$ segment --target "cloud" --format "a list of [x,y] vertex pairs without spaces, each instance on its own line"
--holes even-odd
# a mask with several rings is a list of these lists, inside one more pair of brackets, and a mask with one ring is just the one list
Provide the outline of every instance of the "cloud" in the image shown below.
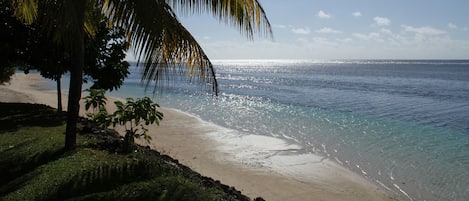
[[362,15],[362,13],[360,12],[355,12],[351,14],[355,17],[361,17]]
[[343,43],[348,43],[353,42],[353,39],[349,38],[344,38],[340,39],[336,39],[338,42]]
[[469,31],[469,28],[468,27],[458,26],[458,25],[451,22],[450,21],[447,25],[447,26],[450,30],[465,31]]
[[314,37],[316,38],[312,38],[312,42],[314,45],[325,46],[338,46],[339,44],[326,38],[318,37]]
[[330,34],[335,34],[342,33],[341,31],[332,29],[333,28],[325,27],[316,31],[317,33]]
[[380,40],[381,34],[376,32],[372,32],[368,34],[354,33],[353,36],[359,39],[366,40]]
[[302,43],[306,43],[309,42],[308,39],[304,38],[298,38],[295,40]]
[[[309,59],[307,60],[316,59],[322,60],[337,59],[389,59],[393,58],[410,59],[427,59],[446,58],[450,59],[467,58],[469,49],[469,41],[465,40],[456,40],[446,37],[432,37],[427,40],[417,40],[413,37],[409,37],[397,38],[396,44],[389,44],[387,39],[382,42],[366,41],[362,41],[355,37],[333,39],[335,38],[306,37],[300,39],[296,42],[285,43],[273,42],[269,40],[243,41],[214,41],[202,42],[202,45],[211,59]],[[366,37],[371,36],[376,36],[377,34],[366,33],[362,34],[358,34]],[[376,32],[381,34],[381,38],[384,39],[388,36],[380,32]]]
[[449,24],[448,22],[448,28],[453,29],[457,29],[458,27],[458,26],[450,22]]
[[367,35],[359,33],[354,33],[353,36],[360,39],[367,40],[369,37]]
[[303,28],[293,28],[291,31],[296,34],[298,34],[307,35],[311,33],[311,30],[307,27]]
[[380,17],[378,16],[374,18],[375,23],[379,26],[389,26],[391,24],[391,20],[387,18],[383,17]]
[[393,34],[391,30],[383,28],[380,30],[380,31],[385,34],[390,35],[392,35]]
[[412,26],[402,25],[402,29],[403,27],[405,32],[409,32],[414,33],[420,35],[427,35],[432,36],[445,34],[446,32],[442,30],[437,29],[432,27],[427,26],[423,27],[414,27]]
[[273,24],[275,25],[271,25],[275,28],[278,28],[283,29],[287,28],[287,25],[277,24]]
[[331,15],[321,10],[317,13],[317,16],[322,19],[328,19],[332,17]]

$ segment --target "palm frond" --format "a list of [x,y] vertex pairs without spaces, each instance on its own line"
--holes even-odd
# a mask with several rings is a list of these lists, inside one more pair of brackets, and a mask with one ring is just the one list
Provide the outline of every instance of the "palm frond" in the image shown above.
[[[84,4],[78,4],[73,0],[63,0],[59,1],[51,0],[10,0],[11,5],[15,9],[14,13],[16,17],[29,24],[36,22],[40,24],[44,30],[51,35],[54,40],[60,44],[65,45],[69,44],[73,34],[83,28],[90,37],[94,36],[96,29],[96,16],[92,16],[96,7],[95,2],[91,0],[87,0],[88,2],[85,7],[79,6]],[[84,12],[86,12],[85,22],[84,26],[78,19],[76,15],[80,15]]]
[[36,0],[10,0],[10,2],[12,6],[13,9],[14,7],[14,15],[21,20],[28,24],[30,24],[37,18],[38,14],[38,1]]
[[258,0],[164,0],[176,10],[186,14],[191,14],[205,12],[210,13],[219,20],[236,27],[249,38],[252,39],[255,32],[258,32],[272,38],[273,36],[270,23],[263,9]]
[[192,77],[199,78],[200,81],[206,81],[211,84],[214,92],[217,93],[218,88],[214,69],[207,56],[195,39],[183,26],[178,20],[171,7],[163,0],[151,0],[147,1],[137,0],[104,0],[103,11],[115,25],[122,27],[126,30],[127,38],[131,43],[135,53],[139,62],[143,61],[144,64],[142,80],[147,87],[153,81],[159,82],[165,80],[174,79],[174,72],[186,73]]
[[102,14],[100,8],[99,2],[96,2],[92,0],[88,0],[85,16],[84,29],[87,34],[88,34],[89,38],[93,38],[95,37],[98,30],[99,22],[103,19]]
[[69,49],[76,39],[75,35],[85,29],[84,26],[83,19],[85,19],[84,15],[87,10],[87,4],[80,1],[74,0],[63,0],[59,1],[47,0],[43,0],[41,4],[39,5],[42,12],[43,16],[40,23],[42,24],[44,29],[48,31],[56,42],[61,45]]

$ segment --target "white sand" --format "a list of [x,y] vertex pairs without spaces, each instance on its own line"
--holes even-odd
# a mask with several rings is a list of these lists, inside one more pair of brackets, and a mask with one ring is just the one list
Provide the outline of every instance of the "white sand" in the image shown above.
[[[344,168],[329,160],[313,154],[301,154],[299,145],[291,144],[279,139],[253,135],[240,135],[235,131],[222,128],[202,121],[195,117],[173,109],[163,108],[162,111],[165,116],[159,127],[151,125],[150,130],[152,138],[151,147],[178,160],[203,175],[208,176],[234,187],[252,198],[261,197],[270,201],[320,200],[345,201],[375,201],[396,200],[397,196],[385,191],[354,172]],[[15,74],[10,84],[0,85],[0,102],[21,102],[46,104],[53,107],[57,107],[57,99],[55,91],[47,91],[39,87],[45,80],[38,75]],[[65,94],[63,104],[65,109],[67,104]],[[109,97],[109,102],[114,102],[115,98]],[[81,115],[85,114],[81,106]]]

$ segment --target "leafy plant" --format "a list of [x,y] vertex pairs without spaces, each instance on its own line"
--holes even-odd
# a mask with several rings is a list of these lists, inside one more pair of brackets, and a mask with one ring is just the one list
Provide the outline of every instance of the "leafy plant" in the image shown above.
[[114,127],[118,124],[124,126],[125,131],[124,140],[124,150],[129,151],[134,144],[135,138],[143,138],[148,144],[152,138],[147,134],[148,130],[145,126],[156,123],[158,125],[164,114],[156,110],[160,106],[149,98],[145,97],[140,99],[127,98],[125,104],[121,101],[116,101],[115,103],[117,110],[112,114],[108,113],[105,107],[107,99],[105,95],[105,90],[101,89],[88,89],[84,91],[90,92],[89,95],[83,98],[85,101],[85,108],[87,112],[91,107],[93,111],[86,114],[97,126],[103,129],[107,128],[112,123]]
[[112,120],[112,116],[108,114],[108,113],[105,107],[107,99],[105,95],[105,90],[103,89],[86,89],[85,91],[89,92],[89,95],[83,98],[85,102],[85,110],[88,111],[91,106],[92,110],[92,113],[86,113],[87,116],[92,119],[95,124],[99,127],[104,129],[106,128],[111,124]]
[[93,113],[96,113],[98,108],[104,108],[104,107],[106,104],[107,99],[105,95],[105,90],[103,89],[87,89],[84,91],[89,92],[89,95],[83,98],[85,101],[85,109],[88,110],[91,106],[93,109]]
[[96,125],[100,128],[105,129],[111,125],[112,121],[112,115],[109,114],[104,107],[101,107],[98,112],[93,115],[93,120]]
[[144,127],[155,123],[158,125],[163,118],[163,114],[156,109],[160,106],[158,104],[153,102],[150,98],[146,97],[143,98],[139,98],[135,100],[132,98],[127,98],[125,103],[118,101],[115,102],[117,109],[112,116],[113,116],[113,123],[114,127],[117,124],[124,126],[126,133],[124,137],[124,150],[129,151],[134,144],[134,138],[143,138],[148,144],[152,138],[147,134],[148,129]]

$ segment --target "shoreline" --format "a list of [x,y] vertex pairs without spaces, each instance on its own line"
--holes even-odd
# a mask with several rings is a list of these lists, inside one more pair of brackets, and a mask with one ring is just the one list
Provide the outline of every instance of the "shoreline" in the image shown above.
[[[241,135],[235,131],[223,128],[203,121],[196,117],[175,109],[163,108],[161,110],[165,116],[160,126],[149,126],[149,132],[153,139],[149,146],[163,154],[167,154],[180,162],[205,176],[211,177],[235,188],[251,198],[260,197],[269,200],[398,200],[396,195],[390,193],[363,177],[329,160],[316,155],[305,153],[300,153],[302,147],[276,138],[252,135]],[[46,104],[53,107],[57,106],[56,92],[39,88],[40,82],[47,82],[39,75],[33,75],[15,74],[10,85],[0,85],[0,102],[22,102]],[[108,96],[108,103],[112,103],[116,98]],[[65,108],[67,96],[63,94],[63,103]],[[80,115],[84,115],[83,105],[80,109]]]
[[174,109],[165,108],[165,118],[161,123],[160,127],[151,128],[153,141],[151,147],[178,160],[183,164],[206,176],[219,180],[223,183],[235,187],[242,192],[252,198],[261,197],[267,200],[378,200],[398,200],[397,195],[393,195],[352,171],[347,169],[328,159],[309,153],[301,153],[302,147],[277,138],[255,135],[241,135],[235,131],[223,128],[203,121],[196,117]]

